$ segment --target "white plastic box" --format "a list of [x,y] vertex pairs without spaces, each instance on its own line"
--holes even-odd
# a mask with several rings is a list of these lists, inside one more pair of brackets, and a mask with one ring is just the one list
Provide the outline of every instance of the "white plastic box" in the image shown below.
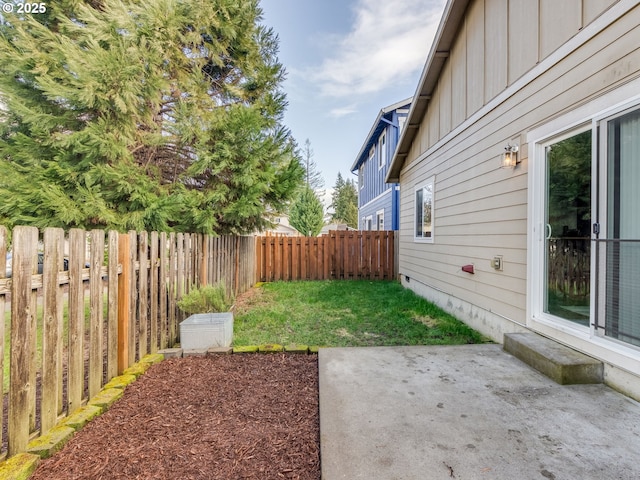
[[233,334],[233,312],[224,312],[222,313],[213,313],[195,314],[190,316],[180,323],[180,342],[182,350],[199,350],[217,347],[227,347],[231,346]]

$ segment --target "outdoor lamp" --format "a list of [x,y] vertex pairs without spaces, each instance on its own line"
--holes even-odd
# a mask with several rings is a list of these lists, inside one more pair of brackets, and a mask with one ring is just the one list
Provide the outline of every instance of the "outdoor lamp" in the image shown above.
[[518,146],[515,145],[513,146],[509,144],[505,147],[505,151],[503,154],[502,159],[501,168],[512,168],[516,166],[519,162],[518,155]]

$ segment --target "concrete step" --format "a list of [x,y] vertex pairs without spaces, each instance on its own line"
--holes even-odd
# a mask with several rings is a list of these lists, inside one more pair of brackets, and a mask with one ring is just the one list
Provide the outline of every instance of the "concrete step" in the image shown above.
[[573,384],[590,384],[603,382],[603,363],[597,360],[547,338],[534,333],[510,333],[504,335],[504,350],[508,352],[558,383],[562,385]]

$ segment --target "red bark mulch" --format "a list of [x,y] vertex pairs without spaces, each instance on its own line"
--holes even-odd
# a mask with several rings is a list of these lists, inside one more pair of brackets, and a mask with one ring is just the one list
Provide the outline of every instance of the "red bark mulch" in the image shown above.
[[123,397],[105,413],[85,426],[59,453],[41,463],[31,480],[118,479],[284,479],[320,480],[317,355],[237,354],[166,360],[150,368],[148,372],[127,388]]

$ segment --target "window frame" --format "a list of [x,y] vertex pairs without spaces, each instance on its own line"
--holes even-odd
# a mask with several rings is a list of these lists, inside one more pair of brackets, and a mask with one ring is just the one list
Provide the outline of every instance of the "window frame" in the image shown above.
[[[384,208],[380,210],[376,211],[376,230],[379,231],[384,231],[384,223],[385,217],[384,212],[385,214]],[[380,228],[380,221],[382,221],[382,228]]]
[[372,231],[372,215],[367,215],[369,216],[364,217],[364,226],[363,230],[368,231]]
[[378,170],[382,169],[386,164],[387,160],[386,149],[386,131],[383,131],[380,136],[378,140]]
[[[414,188],[413,231],[414,242],[419,243],[434,243],[435,233],[434,218],[435,220],[435,176],[431,176],[419,184]],[[427,237],[418,235],[418,211],[424,203],[424,196],[421,205],[418,205],[418,192],[420,192],[424,195],[424,192],[428,190],[427,186],[431,186],[431,212],[430,235]],[[423,224],[424,220],[424,211],[420,215],[420,223]]]

